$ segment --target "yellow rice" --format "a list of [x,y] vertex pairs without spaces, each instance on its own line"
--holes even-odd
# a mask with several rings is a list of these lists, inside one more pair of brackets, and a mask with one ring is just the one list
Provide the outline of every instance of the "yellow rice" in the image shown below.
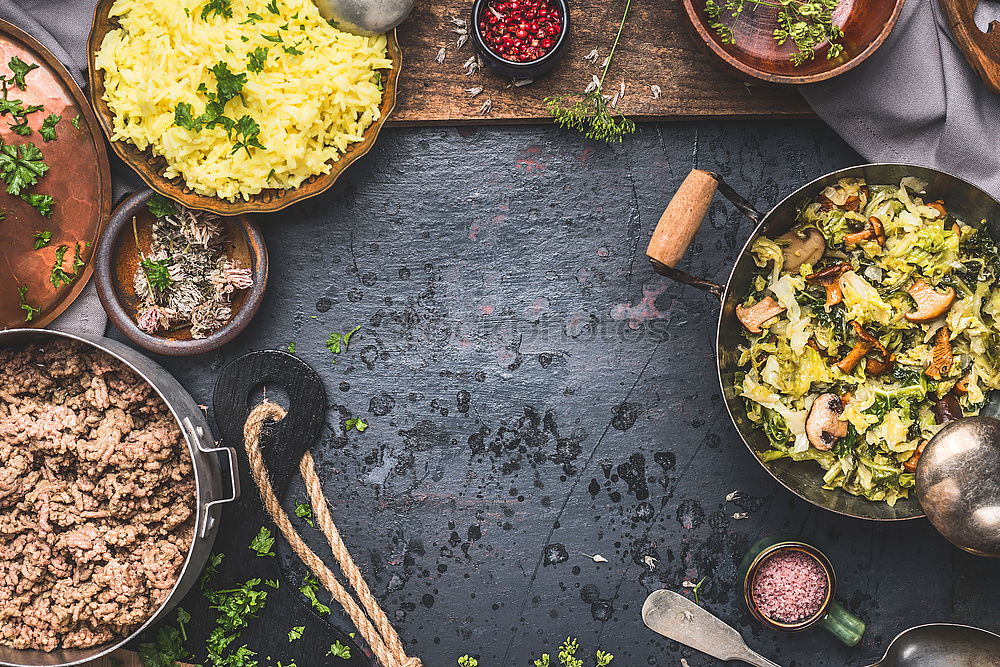
[[[200,17],[207,0],[116,0],[110,12],[122,26],[108,33],[96,57],[96,66],[104,72],[105,100],[114,114],[113,141],[125,141],[167,159],[166,178],[181,176],[192,191],[233,201],[270,188],[294,188],[313,175],[330,172],[332,162],[354,142],[360,141],[366,128],[379,118],[381,69],[390,68],[385,37],[360,37],[338,30],[324,20],[311,0],[277,0],[278,15],[269,10],[267,0],[232,0],[233,18]],[[208,98],[196,89],[204,83],[210,93],[216,91],[216,80],[209,68],[224,61],[233,73],[248,73],[242,96],[228,102],[224,114],[234,120],[248,114],[261,126],[259,141],[267,148],[232,152],[234,141],[222,126],[194,131],[175,126],[175,108],[181,101],[192,105],[194,116],[203,113]],[[247,72],[248,54],[258,47],[269,49],[262,73]],[[283,47],[302,50],[302,56],[286,52]],[[266,40],[264,36],[280,36],[281,44]]]

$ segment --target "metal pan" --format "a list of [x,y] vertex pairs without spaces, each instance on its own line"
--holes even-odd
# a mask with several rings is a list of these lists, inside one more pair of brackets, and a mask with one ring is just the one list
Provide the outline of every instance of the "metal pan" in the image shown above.
[[[758,455],[770,448],[766,435],[747,417],[744,401],[738,394],[735,385],[739,356],[738,348],[744,341],[734,308],[745,298],[751,281],[758,269],[749,250],[755,239],[762,235],[773,238],[791,230],[799,208],[816,198],[823,189],[843,178],[864,178],[869,184],[895,184],[908,175],[926,181],[929,199],[944,199],[950,212],[970,225],[985,219],[988,231],[994,240],[1000,239],[1000,202],[976,186],[949,174],[922,166],[899,164],[869,164],[835,171],[806,184],[782,200],[766,214],[761,214],[746,200],[730,188],[718,175],[698,170],[693,171],[682,184],[661,218],[646,251],[656,271],[670,278],[713,293],[720,298],[721,308],[716,341],[719,379],[729,414],[743,441],[768,473],[795,495],[817,506],[842,515],[877,521],[895,521],[923,517],[923,512],[915,497],[901,500],[893,507],[852,495],[842,490],[822,489],[820,469],[814,464],[786,460],[763,462]],[[676,269],[701,224],[717,189],[757,225],[740,253],[727,283],[723,286]],[[990,398],[983,414],[996,415],[1000,407],[996,398]]]
[[[219,517],[223,504],[236,500],[239,496],[239,481],[235,450],[225,447],[216,447],[204,413],[178,382],[162,368],[132,349],[114,340],[95,336],[77,335],[48,330],[14,329],[0,332],[0,349],[29,343],[42,345],[55,339],[67,339],[77,341],[105,352],[132,370],[152,387],[167,405],[180,427],[191,455],[196,486],[194,535],[183,566],[170,594],[157,611],[130,635],[89,649],[70,649],[48,652],[0,647],[0,665],[12,667],[65,667],[91,661],[114,651],[140,635],[144,630],[163,619],[180,601],[197,580],[210,555],[218,531]],[[225,461],[225,475],[222,474],[220,461]]]

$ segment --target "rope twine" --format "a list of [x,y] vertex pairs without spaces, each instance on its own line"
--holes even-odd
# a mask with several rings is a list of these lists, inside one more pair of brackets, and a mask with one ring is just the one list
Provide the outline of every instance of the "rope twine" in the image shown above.
[[279,421],[286,416],[286,411],[280,406],[265,400],[251,411],[244,426],[244,442],[252,476],[258,488],[264,506],[284,537],[301,560],[313,573],[345,611],[383,667],[422,667],[422,661],[407,655],[398,634],[366,583],[360,570],[351,556],[334,522],[319,479],[311,452],[307,450],[300,461],[299,469],[304,481],[318,526],[326,538],[336,562],[358,600],[346,589],[327,565],[304,541],[295,529],[290,518],[280,503],[264,463],[260,442],[266,421]]

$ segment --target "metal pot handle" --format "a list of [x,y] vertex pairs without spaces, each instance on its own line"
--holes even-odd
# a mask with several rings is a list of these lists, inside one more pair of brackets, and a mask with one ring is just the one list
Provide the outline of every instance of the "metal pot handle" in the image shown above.
[[204,517],[198,529],[198,536],[204,539],[214,526],[217,519],[214,515],[213,508],[235,501],[240,497],[240,489],[238,459],[235,450],[229,447],[219,447],[205,446],[205,434],[202,427],[193,425],[189,418],[185,418],[183,422],[185,427],[192,436],[200,452],[211,455],[222,454],[221,460],[227,461],[231,493],[227,496],[212,500],[205,505]]
[[760,223],[763,217],[751,203],[726,184],[721,176],[713,172],[695,169],[689,173],[667,206],[654,231],[646,251],[655,271],[678,282],[691,285],[721,297],[724,289],[721,285],[678,269],[676,265],[681,261],[705,218],[717,190],[756,224]]

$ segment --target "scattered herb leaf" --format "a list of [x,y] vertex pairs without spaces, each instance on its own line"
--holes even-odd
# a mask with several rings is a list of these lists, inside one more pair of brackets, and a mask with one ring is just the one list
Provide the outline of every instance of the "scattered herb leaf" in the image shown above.
[[152,289],[159,293],[165,292],[173,282],[170,273],[169,268],[170,258],[155,260],[148,258],[143,258],[140,263],[146,275],[147,281]]
[[276,554],[272,550],[275,543],[275,539],[272,535],[270,530],[266,527],[262,526],[259,531],[250,544],[250,549],[254,550],[258,557],[263,557],[268,556],[272,557]]
[[319,582],[311,575],[307,575],[304,580],[303,584],[299,590],[310,602],[314,610],[321,615],[325,615],[330,613],[330,608],[317,600],[316,592],[319,588]]
[[345,425],[347,432],[353,429],[363,433],[368,426],[368,424],[362,419],[358,417],[353,417],[346,420]]
[[177,215],[178,211],[173,201],[155,192],[147,201],[147,207],[151,214],[158,218]]
[[186,662],[194,657],[185,650],[182,643],[187,639],[186,626],[191,617],[183,608],[177,608],[177,626],[165,625],[159,629],[154,642],[143,643],[139,645],[139,657],[144,667],[175,667],[181,662]]
[[309,504],[302,502],[296,502],[295,512],[296,517],[304,519],[309,526],[315,527],[312,510]]
[[33,320],[35,316],[40,313],[40,308],[37,308],[30,305],[27,300],[28,287],[27,285],[23,285],[18,288],[20,308],[25,311],[25,316],[24,321],[29,322]]
[[250,115],[244,115],[235,123],[234,132],[237,139],[230,154],[237,153],[242,147],[246,152],[248,157],[251,157],[250,147],[265,149],[265,145],[261,144],[258,138],[261,130],[256,121]]
[[31,71],[38,68],[39,65],[32,63],[26,63],[16,56],[13,56],[8,63],[8,66],[11,70],[13,74],[13,82],[20,90],[26,90],[26,83],[25,76]]
[[81,129],[80,120],[81,122],[81,117],[79,114],[73,117],[70,122],[75,129],[79,130]]
[[333,644],[331,645],[327,655],[337,657],[344,659],[351,659],[351,652],[349,647],[343,644],[338,640]]
[[232,18],[233,13],[231,0],[208,0],[201,13],[201,20],[207,20],[210,16],[220,16],[224,18]]
[[52,213],[52,206],[54,201],[52,195],[40,194],[22,194],[21,198],[33,207],[38,210],[39,213],[45,217],[51,217]]
[[326,345],[330,352],[336,355],[347,352],[349,348],[349,342],[354,333],[361,329],[360,325],[349,332],[343,334],[339,333],[331,333],[326,342]]
[[52,232],[47,230],[38,231],[33,234],[34,242],[33,249],[38,250],[46,246],[51,242]]
[[57,115],[53,113],[44,119],[39,131],[44,141],[53,141],[57,139],[56,126],[61,120],[61,116]]
[[248,60],[247,70],[251,72],[258,73],[262,72],[265,66],[269,48],[261,46],[256,48],[248,54],[249,62]]
[[277,5],[277,0],[270,0],[266,6],[268,10],[273,14],[278,15],[280,12]]
[[68,250],[68,245],[61,245],[56,249],[55,256],[55,261],[50,273],[50,282],[55,289],[64,284],[68,285],[72,283],[74,279],[73,275],[66,272],[63,267],[64,259],[65,255]]
[[49,170],[49,166],[45,163],[41,150],[31,142],[19,145],[9,144],[4,144],[0,138],[0,176],[7,185],[6,192],[12,195],[20,195],[22,190],[36,184],[39,178]]
[[303,626],[294,626],[288,633],[288,638],[289,642],[291,642],[300,639],[303,635],[305,627]]

